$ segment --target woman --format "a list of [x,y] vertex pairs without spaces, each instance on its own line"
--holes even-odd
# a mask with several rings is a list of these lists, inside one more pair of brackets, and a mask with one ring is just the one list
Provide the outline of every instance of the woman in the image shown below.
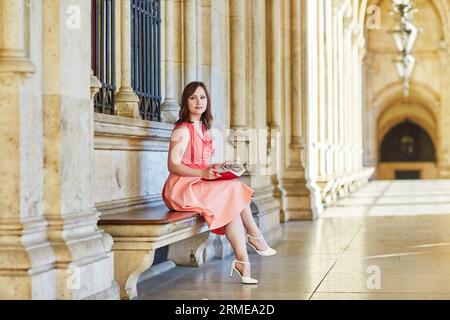
[[213,118],[211,112],[211,101],[206,86],[201,82],[190,82],[183,91],[179,118],[172,133],[168,157],[168,167],[170,174],[164,186],[163,193],[163,198],[166,204],[170,209],[178,211],[195,211],[202,215],[213,233],[226,236],[232,247],[236,257],[231,266],[231,277],[236,270],[244,284],[256,284],[257,280],[250,277],[251,272],[249,259],[246,248],[246,242],[259,254],[265,256],[273,255],[277,252],[268,246],[254,220],[249,206],[254,190],[238,179],[230,180],[206,181],[202,179],[216,179],[221,176],[215,169],[215,165],[210,164],[211,156],[214,151],[212,140],[208,130],[211,126]]

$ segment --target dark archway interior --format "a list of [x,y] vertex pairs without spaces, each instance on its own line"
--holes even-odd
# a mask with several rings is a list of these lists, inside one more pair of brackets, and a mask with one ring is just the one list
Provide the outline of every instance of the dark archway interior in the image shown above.
[[385,136],[381,144],[380,155],[380,162],[436,162],[436,151],[432,139],[426,131],[416,124],[406,119],[405,121],[392,128]]

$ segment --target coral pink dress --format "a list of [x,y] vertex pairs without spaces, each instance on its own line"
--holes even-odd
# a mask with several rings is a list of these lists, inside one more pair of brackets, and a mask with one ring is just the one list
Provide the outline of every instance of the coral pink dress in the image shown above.
[[[204,218],[212,232],[216,234],[223,235],[225,231],[223,227],[236,218],[246,206],[250,204],[254,190],[242,182],[238,179],[217,181],[206,181],[201,179],[201,177],[186,177],[180,176],[170,173],[165,183],[162,194],[165,203],[168,208],[178,211],[192,211],[197,212]],[[184,122],[177,125],[174,130],[181,126],[185,126],[189,129],[190,135],[190,140],[182,159],[182,164],[195,169],[205,169],[210,163],[211,157],[214,151],[214,147],[210,136],[204,125],[202,125],[203,133],[203,139],[195,129],[193,123]]]

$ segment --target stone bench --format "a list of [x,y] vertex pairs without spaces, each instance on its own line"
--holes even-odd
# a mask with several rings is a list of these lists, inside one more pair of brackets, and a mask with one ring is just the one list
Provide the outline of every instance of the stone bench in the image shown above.
[[164,206],[136,209],[121,213],[102,215],[97,225],[113,237],[114,265],[115,279],[119,283],[122,299],[134,299],[137,295],[137,283],[140,276],[152,266],[156,249],[169,245],[169,254],[168,258],[178,265],[189,266],[199,266],[211,257],[206,248],[210,247],[214,239],[202,217],[194,212],[178,212],[169,210]]

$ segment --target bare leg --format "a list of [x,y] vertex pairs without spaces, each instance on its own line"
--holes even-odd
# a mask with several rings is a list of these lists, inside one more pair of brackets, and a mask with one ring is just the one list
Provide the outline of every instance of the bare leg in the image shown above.
[[[237,260],[245,262],[249,262],[249,259],[246,248],[246,238],[244,226],[242,221],[241,216],[237,216],[234,220],[225,226],[225,234],[231,245],[235,254]],[[236,268],[240,271],[243,276],[250,277],[250,265],[236,263]]]
[[[244,209],[241,213],[242,220],[244,225],[247,230],[247,232],[250,236],[257,237],[262,235],[262,234],[253,217],[253,215],[251,211],[250,206],[248,206],[244,208]],[[267,248],[266,244],[261,240],[257,239],[253,239],[249,238],[249,242],[253,244],[258,250],[266,250]]]

